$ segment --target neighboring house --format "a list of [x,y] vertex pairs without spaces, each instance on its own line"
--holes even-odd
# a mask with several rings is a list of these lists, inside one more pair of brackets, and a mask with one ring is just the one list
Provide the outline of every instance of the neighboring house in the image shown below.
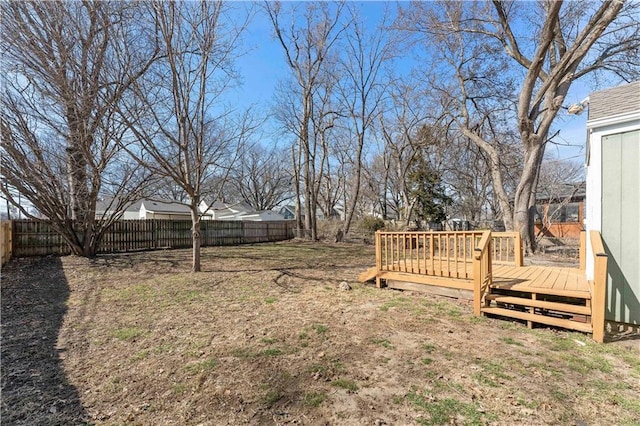
[[241,220],[242,216],[250,213],[254,213],[255,211],[252,207],[247,204],[242,202],[234,203],[228,203],[224,201],[215,201],[210,207],[208,203],[202,202],[200,206],[200,210],[208,219],[217,220]]
[[217,220],[240,221],[281,221],[287,219],[281,214],[272,210],[257,211],[245,202],[229,203],[222,201],[216,201],[210,206],[203,202],[200,207],[201,212],[203,212],[203,218]]
[[[587,154],[587,222],[587,230],[596,230],[601,232],[605,250],[608,255],[608,277],[606,311],[605,315],[608,320],[640,326],[640,114],[640,81],[629,84],[593,93],[589,96],[589,114],[587,124],[589,134]],[[588,279],[594,279],[594,264],[590,239],[587,238],[586,270]]]
[[544,236],[560,238],[579,239],[581,230],[584,230],[584,216],[586,192],[586,182],[579,182],[572,184],[564,184],[552,189],[546,188],[546,194],[544,189],[536,196],[537,202],[536,209],[535,228],[536,234],[542,233]]
[[281,207],[279,211],[277,212],[281,215],[282,215],[285,220],[291,220],[296,219],[296,210],[294,206],[292,205],[286,205],[282,207]]
[[277,212],[270,210],[266,210],[262,211],[256,211],[252,213],[248,213],[240,216],[240,220],[247,221],[282,221],[286,219],[283,216]]
[[160,219],[183,220],[191,220],[191,215],[189,207],[182,203],[171,201],[164,201],[142,200],[139,212],[138,219]]
[[[322,220],[329,219],[344,220],[344,214],[340,208],[336,208],[332,209],[331,214],[326,218],[324,214],[321,209],[318,208],[316,211],[316,220]],[[287,205],[282,207],[281,207],[278,213],[283,216],[285,220],[291,220],[296,218],[296,208],[292,205]],[[305,211],[303,206],[303,213],[300,215],[303,221],[305,217]]]
[[[114,209],[113,211],[114,204],[110,198],[99,200],[96,204],[96,218],[98,219],[103,217],[108,214],[109,216],[115,213]],[[121,219],[126,220],[136,220],[140,218],[140,208],[143,201],[138,201],[127,206],[126,206]]]

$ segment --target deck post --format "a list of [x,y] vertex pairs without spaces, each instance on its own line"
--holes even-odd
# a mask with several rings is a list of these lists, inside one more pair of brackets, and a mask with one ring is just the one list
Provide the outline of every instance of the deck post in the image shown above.
[[491,274],[491,260],[490,256],[491,244],[491,231],[485,231],[477,245],[474,249],[473,266],[474,300],[474,316],[481,316],[482,301],[483,297],[483,285],[487,274]]
[[523,249],[521,236],[519,232],[515,232],[514,252],[514,256],[515,266],[518,267],[522,267],[523,265]]
[[604,342],[605,312],[606,288],[607,284],[607,255],[603,253],[597,253],[595,261],[594,288],[594,293],[592,296],[592,316],[593,338],[596,342],[600,343]]
[[608,257],[604,249],[600,233],[597,231],[590,231],[590,237],[594,260],[594,275],[592,297],[591,303],[592,313],[591,320],[593,332],[593,340],[599,343],[604,342],[605,303],[606,305],[606,293],[608,277],[607,267]]
[[382,254],[381,235],[381,231],[376,231],[375,236],[375,241],[376,263],[376,287],[381,289],[381,282],[380,275],[382,268]]
[[481,295],[482,273],[481,256],[482,258],[482,250],[476,247],[474,250],[473,266],[474,298],[474,316],[481,316]]
[[585,270],[586,268],[586,231],[581,231],[580,233],[579,246],[579,265],[580,270]]

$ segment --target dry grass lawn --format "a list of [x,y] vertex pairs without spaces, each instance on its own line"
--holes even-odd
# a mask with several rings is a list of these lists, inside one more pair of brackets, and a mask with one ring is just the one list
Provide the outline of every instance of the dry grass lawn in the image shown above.
[[[285,243],[203,249],[203,273],[189,273],[189,250],[165,251],[106,256],[91,260],[68,257],[13,260],[2,272],[2,421],[7,424],[136,424],[143,425],[330,424],[334,425],[489,424],[538,424],[593,425],[640,424],[640,353],[637,340],[597,345],[587,335],[547,329],[530,330],[522,325],[474,316],[466,303],[428,295],[380,289],[355,282],[357,274],[374,263],[373,247],[345,244]],[[337,286],[344,279],[353,289],[341,292]]]

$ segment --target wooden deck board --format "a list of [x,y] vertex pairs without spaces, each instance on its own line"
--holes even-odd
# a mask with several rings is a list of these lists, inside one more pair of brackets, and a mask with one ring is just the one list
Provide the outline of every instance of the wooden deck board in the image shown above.
[[548,266],[541,266],[534,265],[519,268],[510,266],[496,268],[493,275],[493,288],[507,288],[534,293],[540,293],[572,297],[589,298],[590,293],[590,289],[583,271],[575,268],[568,268]]
[[[535,265],[518,267],[510,265],[493,264],[493,288],[504,288],[527,292],[590,299],[590,289],[583,271],[576,268],[568,268],[555,266]],[[448,279],[455,280],[464,279],[471,280],[473,272],[473,266],[471,262],[463,262],[445,261],[436,258],[432,269],[430,258],[426,262],[422,259],[407,259],[389,265],[381,271],[399,272],[406,281],[411,281],[410,276],[416,276],[438,277],[439,282]],[[419,279],[412,282],[421,282]]]

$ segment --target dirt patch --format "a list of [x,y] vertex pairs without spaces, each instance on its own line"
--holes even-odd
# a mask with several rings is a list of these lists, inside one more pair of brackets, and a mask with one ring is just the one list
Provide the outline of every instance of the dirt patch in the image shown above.
[[[104,256],[91,261],[72,257],[16,261],[3,271],[2,284],[2,419],[12,424],[204,424],[585,424],[630,424],[640,417],[640,353],[636,340],[597,346],[586,335],[546,329],[530,330],[517,324],[472,316],[470,306],[450,299],[399,291],[382,290],[355,282],[356,275],[374,263],[373,247],[350,244],[284,243],[203,249],[203,273],[189,273],[189,252],[183,250]],[[19,366],[20,354],[32,346],[33,353]],[[347,281],[353,290],[339,290],[341,281]],[[47,372],[34,382],[33,371]]]

